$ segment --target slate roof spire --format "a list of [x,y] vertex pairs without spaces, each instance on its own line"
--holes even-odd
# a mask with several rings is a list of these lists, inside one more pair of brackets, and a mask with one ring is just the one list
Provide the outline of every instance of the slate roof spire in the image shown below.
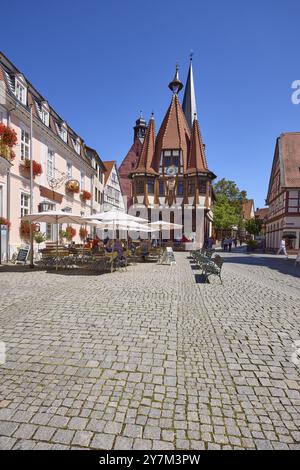
[[192,62],[193,54],[192,52],[190,55],[190,63],[188,75],[184,93],[184,95],[182,107],[187,121],[191,131],[193,127],[194,116],[197,115],[197,111],[195,91],[194,83],[193,68]]

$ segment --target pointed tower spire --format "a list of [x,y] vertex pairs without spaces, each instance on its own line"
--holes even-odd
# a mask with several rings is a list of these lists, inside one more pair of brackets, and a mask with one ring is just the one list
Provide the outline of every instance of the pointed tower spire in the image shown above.
[[194,115],[198,116],[197,115],[196,100],[194,82],[193,70],[192,61],[193,53],[190,53],[190,63],[188,75],[184,94],[183,103],[182,107],[191,131],[193,126]]
[[176,67],[176,69],[174,78],[173,79],[169,84],[168,86],[173,93],[174,94],[178,94],[183,87],[183,85],[179,78],[179,66],[177,62]]
[[190,150],[189,154],[188,165],[188,172],[192,173],[197,172],[207,172],[208,168],[205,153],[205,148],[202,139],[201,133],[199,127],[198,121],[196,115],[194,117],[192,130]]

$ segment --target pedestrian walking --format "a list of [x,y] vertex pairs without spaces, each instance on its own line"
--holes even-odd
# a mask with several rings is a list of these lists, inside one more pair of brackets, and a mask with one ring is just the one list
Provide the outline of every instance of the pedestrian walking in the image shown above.
[[223,242],[223,248],[226,253],[228,249],[228,240],[226,237]]
[[235,248],[237,248],[238,241],[236,236],[233,241],[234,243]]
[[279,248],[277,254],[278,255],[280,255],[282,252],[285,256],[287,260],[288,258],[286,247],[286,244],[285,239],[281,239]]
[[228,244],[229,252],[233,251],[232,250],[232,247],[233,241],[231,237],[228,239]]

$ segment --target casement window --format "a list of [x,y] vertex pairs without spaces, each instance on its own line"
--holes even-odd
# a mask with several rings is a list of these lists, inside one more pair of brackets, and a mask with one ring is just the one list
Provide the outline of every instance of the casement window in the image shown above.
[[30,142],[29,133],[23,129],[21,129],[21,160],[29,159],[30,157]]
[[164,196],[165,194],[165,186],[164,181],[159,181],[159,196]]
[[57,128],[60,138],[65,142],[67,142],[67,131],[65,123],[56,123]]
[[21,193],[21,199],[20,203],[21,213],[21,217],[22,217],[29,214],[30,202],[30,195],[25,193]]
[[52,240],[53,236],[53,225],[48,223],[46,223],[46,239],[48,240]]
[[21,103],[26,104],[26,90],[25,86],[21,84],[19,80],[16,79],[15,86],[15,95],[16,97]]
[[98,190],[95,186],[95,190],[94,199],[97,203],[98,201]]
[[73,142],[76,153],[80,154],[80,140],[78,139],[74,140],[73,141]]
[[148,180],[148,193],[149,195],[153,195],[154,193],[154,180]]
[[188,182],[188,194],[191,196],[195,194],[195,182],[192,180]]
[[55,167],[55,152],[49,149],[48,148],[47,163],[47,176],[52,177],[54,177]]
[[67,180],[73,179],[72,178],[72,164],[69,162],[67,162],[67,166],[66,173]]
[[135,181],[136,193],[137,194],[144,194],[144,180],[142,179],[138,179]]
[[200,180],[199,183],[199,190],[200,194],[204,194],[202,195],[206,194],[206,186],[207,184],[205,180]]
[[49,113],[46,109],[42,107],[40,112],[40,116],[43,123],[47,126],[49,126]]
[[184,194],[184,181],[178,181],[177,188],[177,195],[179,196],[183,196]]
[[84,190],[85,188],[85,174],[81,172],[80,177],[80,184],[81,190]]

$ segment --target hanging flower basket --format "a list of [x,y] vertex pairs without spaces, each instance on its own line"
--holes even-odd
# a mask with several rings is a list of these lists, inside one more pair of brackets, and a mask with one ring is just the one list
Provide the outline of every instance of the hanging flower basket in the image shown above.
[[[22,220],[20,225],[20,229],[19,230],[21,239],[28,241],[30,238],[30,225],[29,221],[25,220]],[[34,235],[38,230],[38,225],[34,223],[32,225],[31,223],[33,234]]]
[[66,191],[70,193],[79,193],[80,191],[80,186],[78,181],[76,180],[68,180],[66,184]]
[[11,225],[10,221],[7,219],[3,217],[0,217],[0,226],[3,225],[7,227],[7,229],[9,229]]
[[65,233],[66,231],[66,238],[69,242],[70,241],[76,236],[76,230],[71,226],[67,226]]
[[0,156],[4,158],[10,162],[14,160],[16,155],[15,156],[15,152],[11,149],[17,144],[17,136],[15,131],[2,123],[0,123]]
[[[34,160],[32,161],[33,173],[33,177],[40,176],[42,173],[42,165]],[[23,165],[28,173],[30,177],[30,159],[25,158]]]
[[88,200],[91,200],[92,196],[90,192],[85,190],[83,190],[80,195],[81,199],[85,202]]
[[79,231],[79,236],[81,240],[85,240],[87,238],[88,234],[88,230],[83,227],[81,227]]

